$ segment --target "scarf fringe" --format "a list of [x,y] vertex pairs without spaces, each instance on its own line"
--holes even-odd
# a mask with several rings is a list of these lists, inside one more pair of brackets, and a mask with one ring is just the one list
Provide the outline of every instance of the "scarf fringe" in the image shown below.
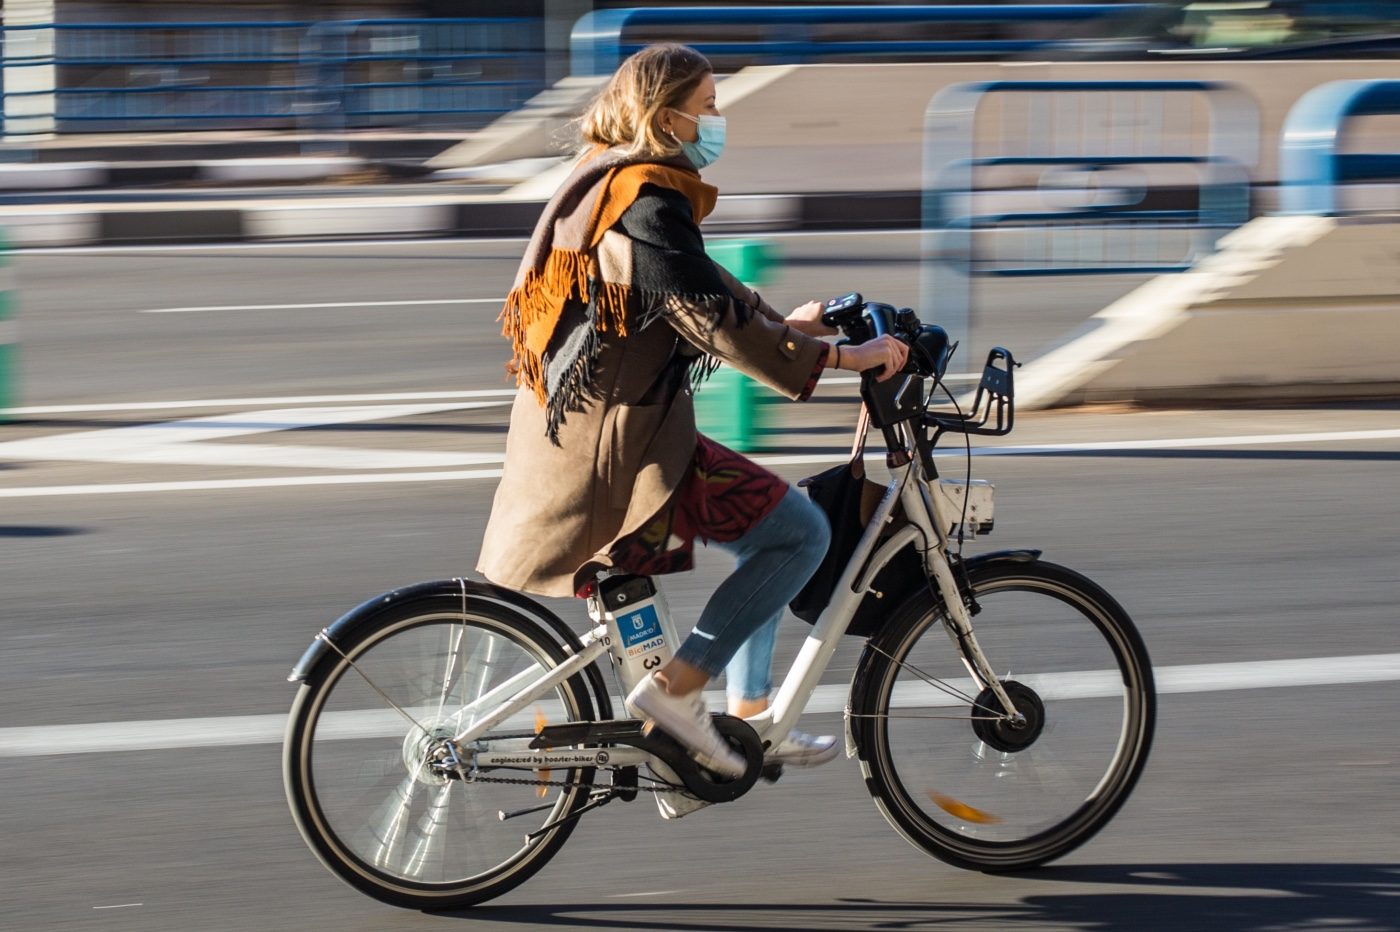
[[[510,292],[500,315],[503,335],[512,342],[513,355],[506,368],[522,389],[530,390],[546,413],[546,432],[551,442],[558,444],[558,432],[569,412],[582,409],[592,384],[594,367],[602,348],[602,335],[611,331],[624,338],[629,334],[628,315],[637,316],[632,329],[640,331],[664,316],[667,295],[635,290],[625,283],[600,282],[594,275],[589,254],[570,250],[551,250],[541,271],[528,270],[522,284]],[[552,333],[569,302],[588,306],[590,317],[584,341],[551,395],[548,390],[545,358],[531,346],[530,334]],[[695,391],[722,365],[720,359],[704,354],[691,361],[689,379]],[[742,324],[751,319],[752,311],[736,300],[732,304]],[[727,301],[728,295],[690,295],[700,301]],[[719,328],[721,313],[706,320],[711,330]],[[634,305],[644,298],[648,309],[641,313]]]
[[[569,413],[583,409],[590,398],[593,390],[595,366],[603,348],[603,335],[613,320],[614,311],[603,309],[614,307],[612,301],[625,301],[628,296],[627,288],[618,288],[606,299],[603,294],[610,286],[594,284],[591,293],[590,309],[593,313],[576,356],[569,364],[553,393],[540,400],[545,412],[547,437],[554,444],[559,445],[559,431]],[[715,373],[723,363],[719,358],[706,354],[691,358],[686,364],[688,373],[685,377],[695,392]]]
[[[589,287],[597,280],[591,276],[591,261],[589,253],[556,249],[549,253],[542,270],[528,269],[522,284],[510,292],[500,316],[503,335],[511,342],[513,354],[506,367],[519,386],[531,389],[542,406],[548,402],[541,346],[538,350],[531,347],[529,338],[532,333],[552,334],[567,302],[590,303],[596,308],[594,324],[598,332],[614,331],[620,336],[627,336],[627,308],[631,295],[630,286],[617,283],[602,283],[597,287]],[[538,325],[548,323],[542,330]]]
[[591,387],[594,366],[602,348],[601,330],[592,325],[585,334],[583,344],[577,356],[570,365],[554,395],[543,402],[546,413],[546,435],[554,445],[559,445],[558,432],[568,412],[581,409]]
[[703,383],[707,381],[718,369],[723,362],[719,359],[708,354],[697,357],[691,364],[689,376],[693,393],[699,391]]

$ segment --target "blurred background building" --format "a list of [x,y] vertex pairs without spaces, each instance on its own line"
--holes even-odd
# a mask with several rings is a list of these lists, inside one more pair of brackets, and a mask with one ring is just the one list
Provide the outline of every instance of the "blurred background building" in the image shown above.
[[[718,6],[714,4],[607,0],[232,0],[198,4],[167,0],[8,0],[4,36],[6,113],[31,116],[48,108],[52,118],[30,130],[11,123],[5,132],[110,132],[236,129],[406,127],[474,129],[514,110],[579,67],[570,57],[570,33],[583,15],[631,7]],[[688,23],[680,35],[688,42],[713,44],[712,58],[723,73],[748,65],[821,61],[961,61],[1030,57],[1053,60],[1303,57],[1395,57],[1400,46],[1400,4],[1365,0],[1209,0],[1200,2],[1078,4],[1080,8],[1102,8],[1105,15],[1070,19],[1019,16],[1013,3],[997,4],[1006,14],[958,22]],[[677,37],[672,27],[637,25],[628,36],[636,43]],[[724,6],[828,6],[832,4],[737,0]],[[856,6],[889,6],[872,0],[857,0]]]

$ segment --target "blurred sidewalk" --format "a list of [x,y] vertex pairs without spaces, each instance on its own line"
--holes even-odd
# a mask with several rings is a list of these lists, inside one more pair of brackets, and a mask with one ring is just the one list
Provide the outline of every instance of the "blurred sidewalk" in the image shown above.
[[[528,236],[545,204],[542,198],[520,198],[511,192],[446,183],[359,188],[331,185],[249,189],[201,189],[93,194],[58,201],[0,204],[0,228],[11,247],[50,247],[400,237],[435,238],[439,237]],[[915,228],[918,224],[918,194],[854,193],[844,194],[777,194],[765,196],[722,196],[704,227],[707,233]]]
[[64,134],[34,141],[8,140],[0,144],[0,165],[88,161],[139,162],[315,155],[344,155],[370,159],[405,159],[424,160],[473,136],[472,131],[428,131],[358,130],[335,134],[312,134],[258,130],[222,130],[202,132],[169,132]]
[[[204,133],[66,135],[45,140],[0,145],[0,226],[11,246],[31,247],[372,237],[519,236],[529,234],[566,158],[538,156],[451,168],[434,167],[433,157],[471,140],[474,133],[358,131],[332,136],[256,131],[220,131]],[[762,195],[723,196],[705,229],[716,232],[810,229],[911,228],[919,223],[919,192],[801,193],[812,186],[809,171],[792,174],[786,190]]]
[[431,171],[426,164],[432,157],[472,137],[470,132],[357,131],[333,135],[249,131],[61,135],[41,140],[0,143],[0,203],[16,203],[16,192],[50,191],[75,193],[92,190],[236,183],[301,183],[334,180],[351,183],[421,177]]

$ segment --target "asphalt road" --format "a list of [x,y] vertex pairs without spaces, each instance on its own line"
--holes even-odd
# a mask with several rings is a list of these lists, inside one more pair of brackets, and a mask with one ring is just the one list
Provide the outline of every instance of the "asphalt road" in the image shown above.
[[[293,830],[279,783],[280,721],[293,695],[283,678],[318,628],[367,596],[411,581],[454,576],[473,568],[504,440],[502,348],[493,319],[522,243],[336,244],[18,255],[23,407],[0,434],[0,785],[5,789],[0,856],[0,928],[17,930],[568,929],[1383,930],[1400,929],[1400,783],[1393,717],[1400,710],[1396,504],[1400,414],[1393,405],[1024,414],[1013,436],[984,444],[1005,454],[974,459],[975,475],[997,482],[997,531],[977,548],[1033,546],[1105,584],[1138,620],[1159,671],[1175,672],[1179,690],[1163,694],[1153,759],[1134,797],[1101,836],[1060,863],[1021,877],[958,872],[909,847],[882,821],[848,760],[762,788],[736,803],[663,824],[644,801],[589,816],[559,857],[522,888],[470,915],[428,916],[385,908],[338,883],[312,857]],[[897,302],[918,292],[912,236],[785,238],[786,266],[764,292],[780,306],[853,288]],[[1130,283],[1022,283],[979,294],[978,336],[1033,353]],[[841,456],[854,413],[850,385],[828,384],[811,404],[776,409],[768,454],[791,458],[773,468],[794,480]],[[726,569],[723,556],[703,552],[698,571],[665,581],[675,615],[691,619]],[[778,646],[781,672],[807,629],[790,621]],[[844,645],[824,682],[845,682],[858,652]],[[803,719],[806,730],[840,730],[839,713]],[[150,747],[169,719],[184,728],[170,746]],[[1249,689],[1224,674],[1253,663]],[[563,600],[551,606],[578,622],[580,606]]]

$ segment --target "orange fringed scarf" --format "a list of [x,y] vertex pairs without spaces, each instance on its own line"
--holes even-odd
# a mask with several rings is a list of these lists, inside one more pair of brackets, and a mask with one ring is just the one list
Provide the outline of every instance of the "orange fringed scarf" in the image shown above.
[[[569,400],[551,397],[546,352],[569,305],[588,307],[594,330],[626,336],[631,283],[603,282],[593,251],[604,235],[636,200],[643,185],[649,183],[685,193],[691,202],[694,219],[698,224],[714,208],[718,189],[701,181],[697,172],[682,160],[664,163],[641,161],[601,148],[585,157],[548,203],[536,227],[501,315],[504,335],[512,342],[513,356],[507,367],[521,387],[532,391],[541,404],[551,407],[551,425],[556,427]],[[570,361],[576,381],[584,374],[575,361]]]

